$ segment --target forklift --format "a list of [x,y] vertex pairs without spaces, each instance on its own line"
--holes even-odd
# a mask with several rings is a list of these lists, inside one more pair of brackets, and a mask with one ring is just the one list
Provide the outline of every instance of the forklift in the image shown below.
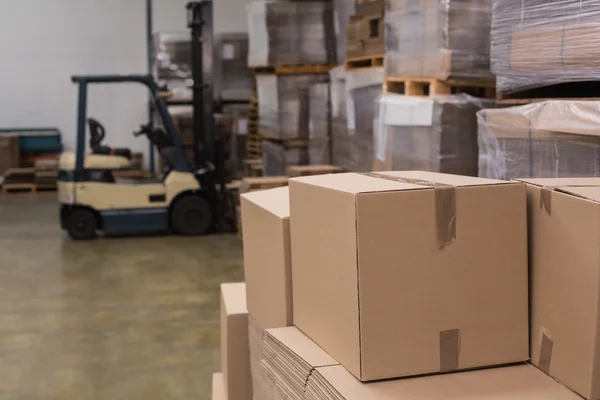
[[[227,228],[227,218],[231,213],[231,203],[226,191],[227,180],[223,144],[215,130],[211,81],[212,71],[212,1],[204,1],[188,3],[188,25],[192,34],[193,106],[194,160],[187,159],[167,106],[165,89],[158,86],[151,75],[72,76],[72,81],[79,86],[76,151],[62,153],[59,160],[58,194],[61,226],[73,240],[94,239],[100,230],[109,235],[134,235],[169,231],[184,235],[198,235]],[[136,137],[145,137],[165,160],[166,167],[160,179],[131,180],[114,178],[113,171],[130,167],[131,153],[129,149],[112,148],[103,144],[106,132],[101,123],[93,118],[87,118],[87,96],[89,84],[137,83],[146,86],[150,92],[153,103],[164,128],[154,127],[152,120],[132,134]],[[89,127],[91,153],[86,154],[86,122]]]

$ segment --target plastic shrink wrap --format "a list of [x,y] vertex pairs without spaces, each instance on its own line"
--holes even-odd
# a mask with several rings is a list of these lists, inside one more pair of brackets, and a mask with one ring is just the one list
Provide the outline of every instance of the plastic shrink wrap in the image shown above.
[[375,143],[375,170],[419,170],[471,176],[478,176],[478,152],[477,111],[494,105],[493,101],[476,98],[465,94],[427,98],[414,97],[385,93],[379,100],[379,121]]
[[154,34],[153,40],[154,50],[154,63],[153,72],[155,80],[162,86],[166,85],[173,95],[172,99],[183,100],[191,99],[192,94],[191,87],[192,83],[190,34],[185,32],[163,32]]
[[[378,110],[377,101],[382,92],[383,68],[371,68],[345,71],[344,70],[343,89],[340,78],[333,81],[331,95],[333,122],[332,152],[333,164],[339,166],[347,171],[356,172],[366,172],[372,170],[373,162],[373,134]],[[340,122],[346,120],[346,127],[340,126]],[[344,110],[340,109],[341,105],[345,105]]]
[[389,0],[385,15],[386,29],[386,58],[385,62],[386,76],[409,77],[419,77],[443,79],[492,78],[490,71],[490,54],[489,45],[492,4],[492,0]]
[[336,62],[341,64],[345,60],[347,39],[347,32],[350,16],[356,12],[356,4],[355,0],[333,0],[334,24],[336,51]]
[[309,86],[309,124],[308,163],[312,165],[325,165],[331,163],[331,124],[330,101],[329,97],[330,93],[330,87],[329,83],[320,83]]
[[478,113],[479,135],[479,172],[482,177],[503,179],[524,178],[586,177],[600,175],[600,102],[588,101],[547,101],[522,106],[491,110],[483,110]]
[[286,175],[287,166],[304,165],[308,164],[308,151],[306,144],[302,144],[281,142],[276,142],[267,140],[263,140],[262,145],[262,154],[263,172],[264,176],[279,176]]
[[256,80],[258,99],[259,132],[262,136],[272,139],[282,140],[295,139],[307,139],[309,134],[309,112],[308,89],[310,85],[330,80],[327,74],[280,75],[272,74],[257,74]]
[[213,71],[213,76],[215,88],[215,98],[225,100],[237,100],[248,101],[252,98],[253,86],[253,77],[252,70],[247,66],[248,48],[248,35],[243,33],[229,33],[216,36],[215,61]]
[[[492,70],[498,77],[498,89],[500,94],[504,96],[537,88],[569,82],[597,80],[600,76],[599,46],[600,40],[600,3],[596,1],[566,0],[493,0],[493,25],[491,33],[491,54]],[[571,89],[579,90],[581,86],[560,87],[558,93],[541,90],[529,97],[580,97],[577,92],[570,92]]]
[[274,66],[308,64],[330,64],[334,62],[336,53],[332,3],[323,1],[296,2],[280,1],[253,1],[247,4],[249,33],[249,44],[248,65],[252,67]]

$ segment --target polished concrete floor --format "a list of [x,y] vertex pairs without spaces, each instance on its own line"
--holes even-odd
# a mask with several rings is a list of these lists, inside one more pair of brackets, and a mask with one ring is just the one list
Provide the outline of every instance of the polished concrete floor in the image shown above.
[[219,370],[219,283],[243,280],[240,240],[234,235],[189,238],[170,236],[158,237],[103,239],[87,242],[71,242],[59,228],[55,198],[52,194],[38,195],[0,195],[0,399],[23,400],[34,399],[63,400],[96,399],[100,400],[209,399],[211,373]]

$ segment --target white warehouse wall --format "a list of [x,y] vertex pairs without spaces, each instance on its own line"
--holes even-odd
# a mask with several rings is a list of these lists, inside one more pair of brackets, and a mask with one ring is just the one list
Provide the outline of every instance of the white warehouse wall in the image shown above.
[[[116,74],[147,73],[145,0],[19,0],[0,2],[0,99],[0,127],[23,127],[56,126],[62,131],[65,149],[74,149],[77,106],[77,89],[70,79],[73,74]],[[134,151],[144,151],[147,160],[148,142],[142,138],[135,139],[131,133],[147,120],[147,91],[142,85],[91,85],[88,100],[88,116],[100,119],[107,131],[106,144],[115,147],[129,147]],[[179,31],[187,29],[185,6],[189,0],[154,0],[154,31]],[[215,32],[246,31],[245,0],[214,0]]]

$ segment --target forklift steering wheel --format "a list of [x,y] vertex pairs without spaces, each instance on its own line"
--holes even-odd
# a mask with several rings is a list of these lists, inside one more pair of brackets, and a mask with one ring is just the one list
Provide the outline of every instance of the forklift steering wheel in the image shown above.
[[145,134],[146,135],[148,135],[148,133],[152,133],[152,129],[150,125],[149,124],[147,125],[140,125],[140,130],[138,131],[134,131],[133,134],[136,137],[138,137]]

